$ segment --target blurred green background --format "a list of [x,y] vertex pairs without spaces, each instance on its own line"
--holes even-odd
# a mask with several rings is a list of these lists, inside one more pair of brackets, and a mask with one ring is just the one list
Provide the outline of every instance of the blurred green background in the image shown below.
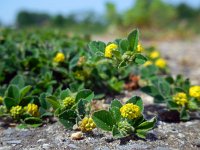
[[[13,22],[8,25],[4,24],[0,17],[0,26],[8,26],[13,27],[18,29],[27,28],[36,28],[38,27],[47,29],[48,28],[56,28],[63,29],[69,32],[75,33],[86,34],[104,34],[111,35],[116,34],[121,35],[125,34],[134,28],[139,28],[143,33],[142,37],[147,39],[162,38],[186,38],[198,35],[200,32],[199,28],[200,22],[200,6],[195,6],[195,0],[187,1],[180,1],[177,3],[171,1],[171,3],[161,0],[132,0],[129,6],[122,10],[118,10],[117,7],[118,1],[109,1],[105,2],[103,12],[93,10],[85,9],[82,11],[63,13],[57,13],[43,12],[26,8],[18,11],[15,18]],[[95,5],[94,9],[98,7],[96,2],[92,5]],[[72,2],[64,2],[67,3],[75,3],[76,1]],[[6,15],[2,10],[2,15]],[[193,6],[188,4],[193,3]],[[38,6],[40,3],[38,1]],[[77,7],[81,4],[77,5]]]

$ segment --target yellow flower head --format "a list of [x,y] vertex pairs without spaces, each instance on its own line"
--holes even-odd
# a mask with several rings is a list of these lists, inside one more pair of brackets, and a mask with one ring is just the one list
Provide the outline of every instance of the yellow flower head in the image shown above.
[[31,115],[35,117],[39,116],[39,112],[38,107],[36,104],[28,104],[25,108],[24,106],[24,110]]
[[112,51],[117,49],[119,47],[115,44],[114,43],[107,45],[105,49],[105,53],[104,56],[108,58],[111,58],[112,56]]
[[63,104],[65,108],[71,108],[75,103],[75,98],[73,97],[67,97],[63,100]]
[[155,59],[159,57],[160,57],[160,53],[158,51],[154,51],[152,52],[151,52],[149,56],[151,59]]
[[173,96],[173,100],[174,100],[176,104],[183,106],[186,106],[184,105],[188,102],[187,97],[187,95],[185,93],[181,92],[177,93],[177,94]]
[[0,105],[3,104],[3,98],[4,97],[0,96]]
[[153,64],[152,61],[148,61],[150,60],[147,61],[142,65],[146,67],[152,65]]
[[158,58],[160,59],[156,60],[155,65],[160,68],[163,69],[167,66],[167,64],[165,60],[166,59]]
[[16,105],[18,106],[13,106],[10,110],[10,114],[14,119],[18,119],[23,113],[24,111],[22,107],[23,106]]
[[196,98],[200,99],[200,86],[192,86],[191,88],[190,86],[189,92],[190,96]]
[[127,103],[129,104],[126,104],[120,108],[121,116],[125,118],[132,119],[133,119],[137,118],[141,116],[141,112],[139,106],[135,105],[131,103]]
[[144,50],[144,49],[141,44],[142,43],[138,43],[137,48],[137,52],[140,53]]
[[79,127],[80,128],[82,132],[89,132],[93,130],[95,127],[96,129],[96,126],[92,118],[84,117],[84,119],[80,122]]
[[58,62],[64,62],[65,58],[65,56],[62,52],[58,52],[54,58],[54,62],[60,63]]

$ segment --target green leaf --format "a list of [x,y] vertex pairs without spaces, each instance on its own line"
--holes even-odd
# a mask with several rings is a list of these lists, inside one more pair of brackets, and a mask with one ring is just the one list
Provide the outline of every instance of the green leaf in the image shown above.
[[111,102],[111,108],[114,107],[121,108],[122,106],[122,105],[119,100],[115,99]]
[[114,125],[112,129],[112,135],[117,138],[122,137],[122,136],[116,125]]
[[159,93],[158,89],[153,86],[144,86],[146,87],[142,87],[141,90],[142,91],[147,94],[154,97],[154,96],[159,95]]
[[194,99],[188,101],[188,106],[189,110],[196,110],[200,109],[198,105],[198,102]]
[[19,99],[20,93],[19,88],[15,85],[10,85],[7,90],[6,93],[6,97],[12,98],[15,99],[16,102],[19,103]]
[[186,121],[190,119],[190,117],[185,107],[184,106],[181,110],[180,115],[180,119],[184,121]]
[[91,102],[92,101],[94,97],[94,93],[90,90],[89,89],[86,89],[79,91],[76,96],[76,101],[77,103],[80,99],[84,99],[88,102]]
[[20,100],[29,92],[32,87],[33,86],[27,85],[29,86],[25,86],[25,87],[21,89],[19,93],[20,93]]
[[18,86],[19,89],[23,88],[25,85],[25,84],[23,76],[19,75],[17,75],[11,80],[10,85],[14,85]]
[[68,89],[61,91],[60,95],[60,99],[63,100],[67,97],[69,97],[71,95],[71,91]]
[[168,100],[167,103],[168,106],[170,110],[178,110],[179,109],[179,105],[177,104],[172,100]]
[[144,107],[143,106],[143,102],[141,98],[142,97],[136,96],[135,96],[131,98],[125,103],[127,104],[128,103],[132,103],[140,107],[141,112],[143,112]]
[[159,90],[162,96],[163,95],[165,97],[171,96],[170,95],[170,90],[171,92],[170,85],[168,82],[164,81],[160,81],[158,84],[159,88]]
[[33,102],[34,99],[33,96],[25,96],[27,97],[23,97],[20,102],[19,104],[20,106],[24,106],[28,105],[28,104]]
[[124,60],[120,62],[118,66],[118,69],[124,67],[128,66],[127,65],[125,60]]
[[47,96],[49,97],[46,97],[47,102],[49,102],[54,109],[54,110],[60,107],[61,107],[59,101],[57,101],[56,97],[52,96]]
[[129,43],[127,39],[122,39],[119,44],[120,49],[122,53],[126,53],[124,52],[128,51],[129,45]]
[[100,52],[104,53],[104,52],[106,45],[106,44],[100,41],[93,41],[88,44],[88,45],[91,52],[95,53]]
[[4,100],[4,104],[8,110],[13,106],[19,105],[18,104],[18,102],[14,99],[9,97],[5,97]]
[[76,119],[77,115],[75,111],[71,110],[67,110],[65,111],[58,116],[59,120],[65,127],[65,128],[70,129],[72,129],[74,124],[76,123]]
[[113,119],[113,121],[117,123],[118,122],[120,121],[121,117],[120,108],[116,107],[111,107],[109,110],[112,115]]
[[157,103],[163,103],[167,100],[161,95],[155,95],[154,98],[154,102]]
[[96,100],[101,99],[105,97],[105,94],[103,93],[99,93],[101,94],[95,94],[94,99],[98,99]]
[[77,107],[78,105],[78,112],[81,118],[83,118],[84,117],[86,113],[85,108],[84,101],[81,99],[78,103]]
[[136,130],[136,135],[141,138],[145,139],[148,131],[146,130],[138,129],[140,130]]
[[135,57],[134,62],[137,64],[144,64],[147,60],[147,58],[140,54],[136,54]]
[[133,31],[128,35],[129,46],[129,50],[133,51],[136,50],[138,44],[139,36],[139,30],[137,29]]
[[42,93],[41,95],[40,93],[39,101],[42,108],[47,109],[50,107],[48,102],[46,100],[46,93]]
[[42,120],[40,118],[36,117],[27,117],[29,118],[25,118],[24,122],[27,124],[42,124]]
[[136,127],[137,131],[139,129],[148,131],[152,129],[154,127],[157,120],[155,116],[154,118],[153,118],[150,120],[145,121],[140,124],[140,125]]
[[77,55],[71,59],[69,63],[69,68],[70,70],[74,68],[76,66],[79,59],[79,55]]
[[92,118],[97,126],[98,127],[102,129],[103,130],[108,131],[112,131],[112,130],[114,123],[112,115],[110,114],[111,113],[105,110],[101,110],[93,113]]

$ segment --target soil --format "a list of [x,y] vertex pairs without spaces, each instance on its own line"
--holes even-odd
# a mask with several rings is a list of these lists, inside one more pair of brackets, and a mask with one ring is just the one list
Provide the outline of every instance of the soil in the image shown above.
[[[191,150],[195,150],[200,149],[200,120],[198,114],[191,114],[197,117],[192,117],[192,119],[186,122],[182,122],[177,119],[177,112],[170,112],[162,105],[152,105],[153,98],[139,91],[134,91],[130,92],[124,91],[125,97],[121,96],[117,96],[123,101],[133,95],[137,95],[143,98],[145,106],[145,115],[148,119],[157,114],[159,120],[154,130],[149,133],[146,140],[143,140],[133,136],[120,139],[113,139],[109,133],[103,132],[95,129],[93,133],[85,135],[82,140],[73,140],[69,137],[76,131],[68,131],[58,122],[51,124],[49,124],[39,128],[29,129],[18,129],[14,127],[4,128],[0,126],[0,150],[11,150],[9,149],[17,150],[22,149],[26,150],[52,149],[56,149],[60,150],[65,149],[77,149],[88,150],[92,149],[97,150],[108,150],[112,149],[125,150],[131,150],[136,149],[141,150],[145,149],[164,150],[172,150],[176,149]],[[162,54],[168,61],[168,63],[173,75],[182,74],[191,79],[192,84],[200,84],[200,61],[199,57],[200,51],[200,38],[189,41],[168,41],[155,43]],[[145,42],[148,44],[152,44],[152,42]],[[0,124],[2,123],[0,119]]]

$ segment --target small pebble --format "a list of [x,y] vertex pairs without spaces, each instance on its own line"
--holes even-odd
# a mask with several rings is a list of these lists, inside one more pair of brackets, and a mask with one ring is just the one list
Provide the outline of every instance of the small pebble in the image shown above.
[[83,139],[83,133],[81,132],[76,132],[71,134],[71,139],[74,140],[79,140]]

